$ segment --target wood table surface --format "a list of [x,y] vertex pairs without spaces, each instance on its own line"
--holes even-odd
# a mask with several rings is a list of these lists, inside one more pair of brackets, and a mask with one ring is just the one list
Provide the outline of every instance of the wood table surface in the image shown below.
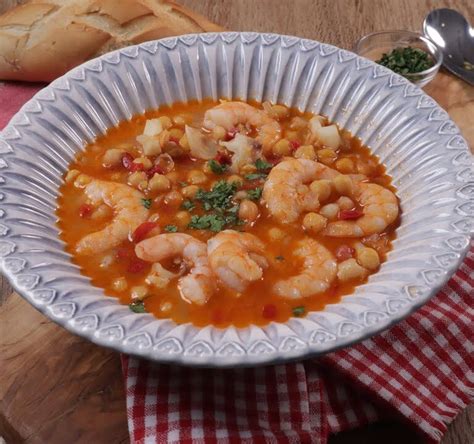
[[[0,433],[8,444],[19,443],[128,443],[124,393],[119,357],[117,353],[96,346],[63,330],[43,316],[12,291],[6,280],[0,276]],[[178,2],[197,11],[229,30],[274,32],[316,39],[349,49],[360,36],[377,30],[398,29],[420,30],[423,19],[429,10],[441,7],[449,7],[459,10],[474,24],[474,1],[470,0],[238,0],[179,0]],[[442,72],[426,89],[450,114],[460,127],[473,148],[474,144],[474,88]],[[331,438],[330,443],[417,443],[421,440],[408,426],[395,422],[385,422],[342,433]],[[470,405],[451,424],[442,444],[466,444],[474,441],[474,406]],[[0,7],[14,3],[14,0],[0,1]]]

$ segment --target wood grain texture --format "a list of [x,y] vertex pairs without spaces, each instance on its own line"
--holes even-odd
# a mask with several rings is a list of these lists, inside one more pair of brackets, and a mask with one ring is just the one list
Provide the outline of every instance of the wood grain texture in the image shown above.
[[[0,276],[0,434],[10,444],[21,443],[128,443],[123,385],[118,354],[96,346],[73,335],[52,323],[12,291],[6,280]],[[349,49],[360,36],[373,31],[387,29],[403,29],[420,30],[423,18],[429,10],[440,7],[449,7],[459,10],[474,23],[474,2],[470,0],[269,0],[177,0],[182,4],[191,8],[226,28],[234,30],[286,33],[319,40]],[[425,90],[450,113],[474,149],[474,88],[443,72]],[[420,443],[420,438],[407,426],[394,422],[385,422],[340,434],[330,439],[331,444],[376,443]],[[474,441],[474,405],[459,415],[450,427],[441,444],[467,444]],[[0,0],[0,12],[14,3],[19,0]]]

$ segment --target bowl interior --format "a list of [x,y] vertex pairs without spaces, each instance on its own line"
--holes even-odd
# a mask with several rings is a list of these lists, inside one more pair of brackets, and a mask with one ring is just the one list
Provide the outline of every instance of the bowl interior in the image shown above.
[[[0,266],[20,293],[47,316],[70,330],[99,344],[152,359],[191,365],[226,366],[262,364],[328,352],[375,334],[408,314],[428,300],[456,269],[468,247],[474,214],[471,160],[466,143],[444,111],[418,88],[392,72],[350,52],[313,41],[270,34],[244,33],[223,33],[184,36],[146,43],[107,54],[78,67],[37,94],[14,118],[0,136]],[[265,327],[250,326],[246,329],[205,327],[201,329],[134,313],[90,284],[64,250],[55,222],[56,199],[63,174],[76,153],[108,128],[136,114],[163,104],[207,97],[267,100],[323,114],[358,136],[380,157],[398,190],[403,216],[393,250],[379,272],[339,303],[327,306],[324,311],[311,313],[305,318],[294,318],[284,324],[273,323]]]

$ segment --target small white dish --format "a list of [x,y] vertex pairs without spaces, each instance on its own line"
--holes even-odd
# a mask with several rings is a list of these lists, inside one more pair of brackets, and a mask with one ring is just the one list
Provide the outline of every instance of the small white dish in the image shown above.
[[[466,253],[474,226],[474,184],[473,161],[466,142],[445,111],[417,87],[387,69],[347,51],[314,41],[272,34],[244,33],[216,33],[170,38],[121,49],[81,65],[42,90],[22,108],[0,135],[0,267],[20,294],[48,317],[69,330],[103,346],[158,361],[201,366],[246,366],[271,363],[326,353],[376,334],[402,319],[430,299],[455,271]],[[198,328],[157,319],[149,314],[136,314],[92,285],[73,263],[58,236],[55,213],[56,199],[63,174],[76,153],[97,136],[122,120],[165,103],[206,97],[268,100],[324,114],[359,137],[380,157],[398,190],[403,214],[394,247],[381,269],[351,295],[305,317],[259,327],[217,329],[213,327]]]

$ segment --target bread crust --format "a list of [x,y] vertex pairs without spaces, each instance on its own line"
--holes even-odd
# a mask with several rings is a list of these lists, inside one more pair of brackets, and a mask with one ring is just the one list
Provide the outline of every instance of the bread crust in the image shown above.
[[168,0],[34,0],[10,10],[0,16],[0,80],[51,81],[84,61],[114,49],[155,39],[189,33],[221,31],[221,27],[209,21],[204,17]]

